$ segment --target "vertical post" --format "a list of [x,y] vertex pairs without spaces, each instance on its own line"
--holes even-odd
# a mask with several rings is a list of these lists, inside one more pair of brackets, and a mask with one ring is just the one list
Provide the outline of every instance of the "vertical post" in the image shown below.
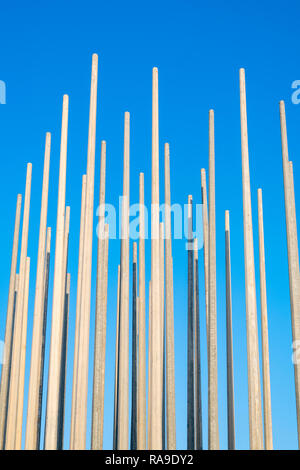
[[85,213],[84,236],[83,254],[82,275],[82,288],[80,302],[80,317],[81,321],[78,351],[78,365],[77,388],[74,421],[74,449],[85,449],[86,445],[86,420],[88,376],[89,348],[90,310],[91,286],[92,254],[93,226],[94,188],[95,152],[96,126],[97,92],[98,70],[98,55],[93,53],[92,61],[89,125],[88,142],[86,196]]
[[135,241],[133,244],[133,262],[132,267],[133,271],[132,292],[132,385],[131,390],[132,394],[131,415],[131,442],[130,446],[131,450],[137,450],[137,244]]
[[195,435],[194,420],[195,416],[194,409],[194,316],[193,311],[194,307],[193,290],[193,227],[192,204],[192,196],[188,195],[188,239],[187,243],[188,265],[188,322],[187,329],[188,333],[187,338],[187,449],[194,450],[195,446]]
[[128,431],[129,383],[129,290],[129,196],[130,180],[129,176],[130,144],[130,114],[126,111],[124,126],[124,162],[123,185],[122,215],[121,240],[121,257],[120,308],[119,351],[119,370],[118,393],[118,450],[128,450]]
[[158,115],[158,69],[153,67],[152,102],[152,194],[151,217],[151,280],[152,284],[151,288],[152,294],[152,331],[151,384],[151,425],[150,429],[151,439],[151,448],[157,450],[162,449],[162,374],[163,366],[162,361],[161,336],[161,332],[158,328],[154,328],[153,325],[160,325],[161,307],[160,292],[159,241],[159,138]]
[[207,351],[209,351],[209,326],[208,328],[209,322],[209,298],[208,291],[209,293],[208,267],[209,255],[208,257],[209,249],[209,245],[208,234],[209,230],[208,223],[208,213],[207,194],[206,177],[206,173],[205,169],[201,169],[201,181],[202,203],[202,208],[203,230],[203,241],[204,263],[204,269],[205,291],[205,295],[206,317],[206,325],[207,347]]
[[209,288],[209,394],[208,398],[209,418],[208,448],[212,450],[219,449],[219,436],[218,413],[218,379],[217,356],[217,317],[216,294],[216,239],[215,216],[215,155],[214,132],[214,111],[210,109],[209,114],[209,233],[209,245],[208,254],[209,268],[208,272]]
[[230,241],[230,226],[229,211],[225,211],[225,254],[226,276],[226,339],[227,361],[227,415],[228,437],[228,450],[235,450],[235,438],[234,405],[234,384],[233,361],[232,313],[232,303],[231,280],[231,264]]
[[14,450],[16,445],[17,415],[17,411],[19,394],[19,384],[21,359],[22,330],[24,311],[25,281],[26,279],[26,265],[29,221],[31,185],[32,166],[29,162],[27,168],[24,206],[21,247],[19,271],[18,290],[14,319],[13,339],[12,348],[11,366],[7,418],[7,423],[5,449],[10,450]]
[[41,372],[42,359],[41,355],[42,351],[42,337],[44,309],[44,280],[45,258],[46,242],[47,220],[48,197],[49,177],[51,135],[48,131],[46,135],[44,163],[43,181],[41,203],[40,222],[39,237],[38,254],[35,292],[34,315],[32,338],[31,359],[28,398],[28,402],[26,426],[26,430],[25,449],[38,450],[38,445],[37,439],[38,431],[39,399]]
[[266,275],[265,266],[264,230],[263,215],[262,190],[258,188],[258,217],[259,239],[259,255],[260,277],[261,316],[262,349],[263,388],[264,418],[264,434],[265,450],[273,450],[272,422],[271,401],[270,371],[269,354],[268,324],[267,311]]
[[202,411],[201,388],[201,366],[200,343],[200,329],[199,306],[199,281],[198,258],[198,241],[195,237],[193,251],[194,257],[194,311],[195,341],[195,449],[199,450],[203,450],[202,423]]
[[140,450],[146,450],[146,352],[145,321],[145,219],[144,196],[144,173],[140,173],[139,182],[139,201],[140,205],[139,210],[140,223],[139,242],[139,305],[138,328],[139,332],[138,349],[138,403],[137,414],[138,418],[137,439],[137,448]]
[[10,380],[11,361],[12,349],[13,333],[14,315],[16,299],[16,276],[17,278],[16,270],[18,254],[20,223],[22,198],[21,194],[18,194],[17,199],[14,232],[12,253],[8,300],[6,321],[5,334],[5,347],[2,368],[0,392],[0,449],[3,450],[5,444],[6,426],[8,402],[8,396]]
[[252,218],[251,199],[249,164],[248,143],[247,120],[245,78],[245,70],[240,68],[240,102],[241,124],[242,164],[243,194],[244,241],[245,273],[246,305],[247,329],[248,380],[249,410],[250,449],[263,449],[262,422],[261,397],[260,382],[258,339],[255,276]]
[[152,284],[150,279],[149,284],[149,314],[148,337],[148,436],[147,434],[148,440],[148,450],[152,449],[151,448],[151,431],[150,433],[151,425],[152,410],[151,389],[152,389],[151,384],[152,379],[151,374],[151,369],[152,347],[152,291],[151,286]]
[[85,214],[86,190],[86,175],[82,175],[82,180],[81,210],[80,223],[79,253],[78,262],[77,292],[76,307],[76,318],[75,331],[74,350],[73,373],[72,399],[71,418],[70,446],[70,449],[74,449],[74,426],[76,406],[77,383],[78,373],[78,352],[81,320],[80,313],[81,294],[82,288],[82,275],[83,253]]
[[174,345],[174,307],[173,284],[172,249],[171,209],[170,167],[170,155],[169,144],[165,143],[165,152],[165,257],[166,261],[165,274],[166,304],[166,405],[167,427],[167,450],[176,450],[176,424],[175,401],[175,368]]
[[165,361],[165,307],[164,282],[165,282],[164,276],[164,272],[165,268],[164,264],[164,237],[165,239],[164,230],[164,224],[162,221],[160,224],[160,261],[159,259],[160,267],[160,289],[161,311],[161,339],[162,361],[163,365],[162,370],[162,449],[165,450],[165,418],[166,398],[165,400],[166,393],[166,389],[165,370],[166,366]]
[[60,369],[62,346],[62,337],[63,317],[62,306],[64,290],[63,256],[64,240],[65,199],[66,183],[67,149],[68,119],[68,106],[69,100],[68,95],[64,95],[63,100],[60,159],[57,213],[54,274],[53,289],[52,316],[50,352],[48,380],[47,407],[46,413],[45,436],[45,449],[53,450],[57,449],[58,443],[59,396],[60,378]]
[[99,216],[99,223],[97,232],[98,238],[97,271],[96,300],[95,325],[94,358],[93,402],[92,417],[92,449],[98,450],[102,449],[103,443],[103,418],[104,396],[105,366],[106,321],[107,292],[105,286],[107,279],[106,255],[104,251],[106,242],[104,221],[105,209],[105,185],[106,163],[106,142],[102,140],[101,147],[101,164],[100,181]]
[[117,303],[116,326],[116,333],[115,356],[115,373],[114,396],[114,419],[113,440],[113,449],[116,450],[117,448],[117,436],[118,414],[118,388],[119,366],[119,321],[120,299],[120,265],[118,265],[118,270],[117,293]]

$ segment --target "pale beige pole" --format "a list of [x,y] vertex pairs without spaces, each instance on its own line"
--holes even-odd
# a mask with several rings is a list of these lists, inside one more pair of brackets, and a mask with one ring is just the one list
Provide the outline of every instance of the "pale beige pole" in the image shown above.
[[76,318],[75,331],[74,350],[73,373],[72,398],[71,417],[70,445],[70,450],[74,449],[74,419],[76,408],[75,404],[76,402],[77,385],[78,369],[78,347],[79,341],[81,320],[80,319],[80,305],[81,301],[82,279],[83,250],[84,225],[85,223],[85,212],[86,190],[86,175],[82,175],[82,180],[81,210],[80,223],[79,251],[78,264],[77,290],[76,307]]
[[62,304],[64,291],[63,278],[64,280],[63,265],[64,233],[65,205],[66,177],[67,155],[68,114],[69,99],[68,95],[64,95],[63,100],[60,158],[57,212],[55,253],[53,292],[51,333],[49,366],[46,417],[44,447],[48,450],[53,450],[57,449],[58,439],[59,398],[60,376],[61,353],[62,345],[62,331],[63,319]]
[[6,425],[8,401],[8,395],[10,378],[11,362],[14,316],[16,297],[16,280],[17,276],[16,271],[18,253],[20,222],[21,213],[22,195],[18,194],[17,199],[15,220],[11,265],[7,311],[5,333],[5,345],[1,376],[0,399],[0,449],[4,449],[5,441]]
[[84,232],[83,262],[82,267],[82,286],[80,308],[80,317],[81,323],[78,350],[78,365],[77,388],[74,419],[74,449],[82,450],[86,448],[87,401],[88,383],[89,341],[90,327],[90,309],[91,287],[92,255],[93,225],[94,189],[95,147],[96,129],[97,89],[98,73],[98,55],[93,53],[92,62],[89,125],[88,144],[87,167],[86,202]]
[[151,391],[152,388],[151,385],[152,378],[151,373],[151,369],[152,347],[152,298],[151,279],[149,282],[149,314],[148,337],[148,422],[147,445],[149,451],[151,448],[151,431],[150,433],[151,427],[152,408]]
[[267,304],[266,282],[265,261],[264,235],[262,190],[258,189],[258,219],[259,239],[260,285],[261,309],[261,326],[262,348],[262,359],[263,381],[263,393],[264,415],[264,434],[265,450],[273,450],[272,422],[271,399],[270,373],[269,350],[268,327]]
[[124,134],[124,161],[123,184],[122,216],[121,237],[121,263],[120,294],[119,341],[119,369],[118,392],[118,437],[117,448],[120,450],[128,450],[128,440],[129,414],[128,410],[129,404],[129,215],[130,183],[130,114],[125,111]]
[[5,449],[14,450],[16,445],[17,414],[20,370],[21,362],[22,329],[23,321],[25,288],[26,270],[26,265],[28,238],[30,203],[31,185],[32,167],[31,163],[28,163],[27,168],[25,194],[21,246],[19,272],[19,281],[15,312],[13,338],[11,364],[10,380],[8,404],[6,436]]
[[248,380],[249,410],[249,423],[250,445],[250,449],[263,449],[263,444],[261,397],[259,362],[257,316],[255,276],[252,219],[251,198],[249,165],[248,142],[246,101],[245,78],[245,70],[240,68],[240,103],[241,125],[242,166],[243,192],[244,243],[245,273],[246,307],[247,331]]
[[193,272],[193,227],[192,204],[192,196],[188,195],[188,233],[186,246],[188,258],[188,293],[187,337],[187,449],[194,450],[195,446],[195,430],[194,423],[195,419],[194,398],[194,315],[193,311],[194,307],[193,291],[194,287]]
[[97,307],[98,307],[95,330],[94,372],[93,397],[92,420],[92,449],[96,449],[101,450],[103,447],[103,430],[104,408],[104,396],[105,374],[106,328],[107,302],[108,263],[109,226],[105,223],[104,232],[104,246],[101,253],[103,257],[99,282],[100,280],[100,288],[97,294],[101,297],[97,301]]
[[206,325],[207,347],[207,352],[209,348],[209,327],[208,329],[209,321],[209,300],[208,295],[209,289],[208,284],[209,286],[208,275],[208,255],[209,251],[208,234],[208,213],[207,194],[206,177],[206,173],[205,169],[201,169],[201,181],[202,203],[202,208],[203,230],[203,243],[204,265],[205,292],[206,319]]
[[164,275],[165,268],[164,257],[164,237],[165,239],[164,230],[164,224],[162,221],[160,224],[160,281],[161,319],[161,339],[162,361],[163,365],[162,370],[162,448],[164,451],[166,443],[165,436],[166,432],[165,427],[165,414],[166,402],[165,397],[166,393],[165,368],[166,367],[165,360],[165,319],[164,315],[165,311],[164,286],[165,282]]
[[[280,101],[280,120],[281,130],[282,152],[285,206],[286,222],[287,244],[289,272],[290,297],[291,311],[293,344],[295,349],[300,339],[300,292],[299,269],[299,259],[297,233],[293,177],[291,162],[289,162],[285,107],[284,101]],[[298,363],[294,360],[295,389],[297,417],[298,439],[298,445],[300,449],[300,368]]]
[[225,254],[226,276],[226,342],[227,364],[227,418],[228,440],[228,450],[235,450],[235,428],[234,405],[234,384],[233,361],[233,348],[232,315],[232,302],[231,279],[231,263],[230,240],[230,226],[229,211],[225,211]]
[[193,252],[194,256],[194,307],[195,347],[195,417],[195,449],[199,450],[203,450],[202,423],[202,410],[201,387],[201,366],[200,343],[200,329],[199,306],[199,281],[198,258],[198,241],[196,237],[194,240]]
[[92,416],[92,432],[91,443],[92,449],[98,450],[102,449],[103,443],[103,419],[104,397],[105,361],[106,325],[107,291],[105,287],[105,282],[107,282],[107,270],[104,249],[106,242],[107,244],[104,224],[105,204],[105,186],[106,164],[106,141],[101,141],[101,161],[100,184],[99,212],[98,239],[97,268],[96,299],[95,326],[94,355],[93,401]]
[[214,111],[210,109],[209,114],[209,209],[208,252],[208,281],[209,295],[208,299],[209,307],[209,334],[208,338],[209,360],[208,406],[208,411],[209,415],[208,424],[208,448],[212,450],[219,449],[219,435],[218,412],[218,379],[217,356],[217,322],[216,289],[216,238],[215,215],[215,155],[214,132]]
[[17,415],[16,422],[15,450],[21,450],[22,442],[22,432],[23,414],[24,392],[25,372],[26,350],[27,330],[28,308],[29,287],[30,269],[30,259],[28,256],[26,259],[25,277],[24,292],[23,310],[22,327],[21,349],[20,358],[20,367],[18,387]]
[[139,195],[140,211],[139,216],[140,220],[139,245],[139,306],[138,327],[139,331],[138,350],[138,399],[137,418],[138,422],[137,435],[137,448],[140,450],[146,450],[146,351],[145,300],[145,219],[144,196],[144,173],[140,173],[139,182]]
[[120,298],[120,265],[118,265],[118,271],[117,294],[117,303],[116,326],[116,333],[115,356],[115,373],[114,396],[114,418],[113,441],[113,450],[117,450],[117,435],[118,413],[118,386],[119,368],[118,363],[119,365],[119,320]]
[[161,324],[160,320],[161,312],[160,289],[159,244],[160,246],[159,237],[159,136],[158,113],[158,69],[153,67],[152,102],[152,193],[151,216],[151,271],[152,313],[152,342],[150,368],[151,378],[151,418],[150,433],[151,449],[158,450],[162,448],[162,392],[163,388],[162,377],[163,366],[162,361],[161,336],[161,332],[157,326]]
[[36,280],[32,340],[31,357],[27,412],[26,429],[25,449],[30,450],[34,450],[38,448],[37,436],[38,432],[39,397],[42,359],[41,355],[42,351],[42,337],[44,309],[44,278],[45,258],[46,242],[47,220],[48,196],[51,140],[51,134],[47,131],[46,136],[43,178],[40,219],[39,238]]
[[165,276],[166,302],[166,406],[167,428],[167,450],[176,450],[176,424],[175,401],[175,368],[174,345],[174,307],[173,284],[172,251],[171,207],[170,169],[170,156],[169,145],[167,142],[165,145],[165,257],[166,261]]
[[133,244],[133,253],[132,272],[133,276],[132,285],[132,376],[131,393],[132,397],[131,406],[131,429],[130,450],[137,450],[137,244],[135,241]]

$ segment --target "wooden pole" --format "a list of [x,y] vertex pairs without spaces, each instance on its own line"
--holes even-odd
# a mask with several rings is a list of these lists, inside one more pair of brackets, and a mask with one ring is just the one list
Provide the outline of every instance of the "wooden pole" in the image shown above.
[[118,403],[118,450],[128,450],[128,427],[129,423],[128,418],[129,396],[129,202],[130,198],[129,193],[129,170],[130,166],[129,162],[130,158],[130,116],[128,112],[125,113],[124,134],[124,163],[123,186],[122,217],[121,238],[121,263],[120,302],[119,359]]
[[98,75],[98,55],[93,53],[92,62],[89,127],[87,165],[86,202],[84,232],[82,275],[82,286],[80,308],[80,317],[81,321],[78,351],[78,367],[77,388],[74,419],[74,449],[85,449],[86,445],[86,423],[87,417],[86,413],[87,407],[88,377],[89,347],[90,311],[91,285],[92,255],[93,225],[94,189],[95,148],[96,130],[97,87]]
[[152,104],[152,194],[151,217],[151,272],[152,312],[152,327],[151,372],[151,391],[150,393],[152,402],[151,407],[151,421],[150,433],[151,448],[157,450],[162,449],[162,391],[163,387],[162,380],[163,372],[162,355],[161,332],[158,328],[154,328],[154,325],[160,325],[161,307],[160,292],[159,241],[159,138],[158,115],[158,69],[153,67]]
[[51,332],[50,353],[48,379],[47,408],[46,413],[45,436],[44,448],[48,450],[53,450],[57,449],[58,443],[59,399],[60,377],[60,370],[62,347],[63,314],[62,307],[64,291],[63,253],[64,245],[65,202],[66,180],[67,150],[68,118],[68,106],[69,100],[68,95],[63,96],[63,104],[61,138],[60,159],[57,212],[55,252],[54,278],[53,285],[52,319]]
[[130,446],[131,450],[137,450],[137,244],[135,241],[133,244],[133,257],[132,272],[133,276],[132,287],[132,384],[131,391],[132,395],[131,412],[131,442]]
[[245,78],[245,70],[240,68],[240,102],[241,124],[242,164],[243,192],[244,239],[245,273],[246,303],[247,331],[248,378],[249,412],[250,449],[263,449],[262,419],[259,362],[256,296],[254,256],[252,218],[250,181],[249,166],[248,143],[247,120],[246,101]]
[[29,162],[27,168],[24,207],[22,231],[21,249],[20,256],[18,293],[16,303],[13,334],[10,381],[8,404],[7,421],[6,436],[5,449],[10,450],[14,450],[16,445],[17,417],[18,400],[21,359],[22,330],[24,311],[25,283],[26,277],[26,266],[29,220],[31,185],[32,166]]
[[[292,330],[293,344],[296,348],[299,340],[300,342],[300,291],[299,268],[299,258],[295,207],[293,181],[289,159],[285,109],[284,101],[280,101],[280,119],[281,131],[282,153],[284,188],[286,222],[287,244],[289,272],[290,299],[291,307]],[[298,445],[300,449],[300,364],[295,361],[294,362],[295,387],[297,418],[298,440]]]
[[200,329],[199,306],[199,281],[198,258],[198,241],[196,237],[194,240],[193,255],[194,253],[194,310],[195,340],[195,449],[199,450],[203,450],[202,423],[202,410],[201,387],[201,366],[200,343]]
[[261,323],[262,345],[262,358],[263,380],[263,392],[264,414],[264,434],[265,450],[273,450],[272,423],[271,400],[270,371],[269,354],[268,324],[267,311],[266,275],[265,268],[264,228],[263,215],[262,190],[258,188],[258,216],[259,238],[260,285],[261,309]]
[[235,450],[235,434],[234,401],[234,384],[233,361],[233,354],[232,309],[231,273],[231,264],[230,241],[230,226],[229,211],[225,211],[225,254],[226,276],[226,339],[227,361],[227,416],[228,438],[228,450]]
[[205,169],[201,169],[201,181],[202,203],[202,208],[203,230],[203,241],[204,263],[204,269],[205,291],[205,295],[206,317],[206,325],[207,347],[207,353],[209,350],[209,326],[208,328],[209,322],[209,297],[208,292],[209,294],[208,266],[209,256],[208,257],[209,249],[209,245],[208,234],[209,230],[208,223],[208,213],[207,194],[206,177],[206,173]]
[[176,450],[176,424],[175,401],[175,368],[174,345],[174,307],[173,284],[172,251],[171,207],[170,169],[170,156],[169,145],[167,142],[165,145],[165,256],[166,260],[165,275],[166,303],[166,406],[167,428],[167,450]]
[[216,239],[215,216],[215,156],[214,133],[214,111],[210,109],[209,114],[209,229],[208,233],[209,237],[208,260],[209,264],[208,268],[209,294],[208,302],[209,302],[209,367],[209,386],[208,407],[209,411],[208,434],[208,448],[211,450],[219,449],[219,435],[218,412],[218,379],[217,356],[217,317],[216,294]]
[[152,407],[151,392],[152,389],[151,384],[152,379],[151,374],[151,369],[152,347],[152,291],[151,286],[152,284],[150,279],[149,284],[149,314],[148,337],[148,431],[147,435],[148,441],[148,450],[152,449],[151,448],[151,422],[152,412],[151,405]]
[[37,450],[39,444],[37,440],[38,432],[39,399],[42,359],[42,340],[44,309],[44,285],[45,281],[44,277],[45,263],[46,240],[47,222],[48,195],[49,179],[50,154],[51,142],[51,134],[47,132],[46,137],[44,163],[43,181],[41,203],[38,255],[35,292],[34,315],[32,338],[31,359],[28,398],[28,402],[26,426],[26,430],[25,449]]
[[79,253],[78,264],[77,290],[76,309],[76,318],[75,331],[74,350],[73,373],[72,399],[71,418],[70,446],[70,450],[74,449],[74,425],[76,406],[77,381],[78,375],[78,352],[80,332],[81,319],[80,314],[81,292],[82,288],[82,275],[83,253],[83,245],[85,217],[86,188],[86,175],[82,175],[82,180],[81,210],[80,223]]
[[5,334],[5,347],[2,368],[0,392],[0,449],[3,450],[5,444],[6,426],[8,402],[8,396],[10,380],[11,362],[12,349],[13,333],[14,315],[16,299],[16,276],[17,278],[16,270],[18,254],[20,223],[22,198],[21,194],[18,194],[17,199],[14,232],[12,253],[8,300],[6,321]]
[[99,213],[98,240],[97,269],[96,302],[95,327],[94,358],[93,402],[92,419],[92,449],[98,450],[102,449],[103,443],[103,423],[104,401],[105,365],[106,324],[107,291],[104,284],[107,283],[107,275],[106,256],[104,251],[106,242],[104,222],[105,206],[105,186],[106,164],[106,142],[102,140],[101,147],[101,161],[100,184]]
[[114,396],[114,420],[113,441],[113,449],[116,450],[117,448],[117,436],[118,414],[118,388],[119,366],[119,321],[120,299],[120,265],[118,265],[118,273],[117,296],[117,303],[116,326],[116,333],[115,356],[115,373]]
[[139,215],[140,219],[139,246],[139,307],[138,328],[139,332],[138,351],[138,397],[137,418],[138,422],[137,435],[137,448],[140,450],[146,450],[146,349],[145,316],[145,219],[144,196],[144,173],[140,173],[139,182],[139,193],[140,211]]
[[187,338],[187,449],[191,450],[195,450],[195,433],[194,420],[195,416],[194,401],[194,315],[193,310],[194,310],[193,287],[193,227],[192,204],[192,197],[191,194],[188,198],[188,239],[187,243],[188,265],[188,324],[187,329],[188,333]]
[[162,393],[162,449],[165,450],[166,439],[165,438],[165,422],[166,402],[165,398],[166,392],[165,369],[166,368],[165,359],[165,306],[164,283],[165,283],[164,276],[165,265],[164,260],[164,237],[165,239],[164,230],[164,224],[162,221],[160,224],[160,261],[159,259],[160,267],[160,281],[161,319],[161,347],[163,357],[162,358],[163,365],[162,372],[162,382],[163,386]]

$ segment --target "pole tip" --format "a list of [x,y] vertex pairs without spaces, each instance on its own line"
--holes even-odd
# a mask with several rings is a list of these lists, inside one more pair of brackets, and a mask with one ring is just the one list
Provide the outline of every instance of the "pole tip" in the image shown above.
[[229,231],[229,210],[225,210],[225,230],[228,231]]

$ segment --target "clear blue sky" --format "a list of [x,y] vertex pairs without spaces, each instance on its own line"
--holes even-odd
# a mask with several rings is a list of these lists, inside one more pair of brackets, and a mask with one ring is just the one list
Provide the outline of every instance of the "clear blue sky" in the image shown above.
[[[16,197],[18,192],[24,193],[26,162],[33,163],[32,193],[28,253],[31,259],[30,295],[28,333],[27,378],[29,371],[45,131],[52,131],[48,225],[55,231],[62,96],[67,92],[70,97],[67,183],[66,201],[71,207],[70,250],[71,293],[66,416],[66,447],[69,441],[69,430],[81,188],[81,179],[86,167],[91,56],[93,52],[99,53],[99,86],[96,159],[95,205],[98,199],[101,138],[107,140],[107,202],[116,204],[122,191],[123,112],[127,110],[131,112],[131,202],[138,202],[138,173],[145,171],[146,201],[150,202],[151,152],[151,82],[153,65],[159,67],[160,136],[161,176],[163,177],[163,143],[169,141],[171,150],[172,201],[184,204],[191,193],[195,202],[201,202],[200,169],[208,167],[208,109],[215,109],[216,170],[217,284],[220,444],[223,449],[227,445],[226,415],[225,271],[224,260],[224,211],[229,208],[231,216],[233,323],[236,419],[236,440],[238,448],[248,448],[248,410],[242,214],[242,203],[238,68],[246,67],[250,163],[256,268],[258,275],[257,188],[262,186],[264,204],[273,426],[275,448],[297,448],[297,439],[293,367],[291,359],[291,326],[278,101],[284,99],[286,104],[290,157],[294,162],[296,198],[298,204],[300,106],[291,103],[291,83],[300,77],[298,56],[299,28],[299,1],[222,1],[208,2],[192,0],[136,1],[53,1],[49,2],[2,2],[0,37],[0,77],[7,85],[7,105],[0,105],[0,146],[2,181],[0,188],[1,229],[0,300],[0,338],[4,338],[5,321]],[[186,381],[187,259],[184,240],[173,243],[174,255],[177,434],[178,449],[186,446]],[[112,446],[114,360],[117,276],[120,248],[120,241],[111,241],[109,252],[109,285],[108,292],[104,448]],[[204,443],[207,447],[207,385],[203,263],[200,251],[201,329]],[[90,372],[91,380],[94,323],[96,240],[94,236]],[[49,301],[46,354],[48,355],[52,305]],[[92,386],[89,380],[88,441],[89,446]],[[53,256],[50,275],[53,282]],[[151,257],[147,243],[147,261]]]

